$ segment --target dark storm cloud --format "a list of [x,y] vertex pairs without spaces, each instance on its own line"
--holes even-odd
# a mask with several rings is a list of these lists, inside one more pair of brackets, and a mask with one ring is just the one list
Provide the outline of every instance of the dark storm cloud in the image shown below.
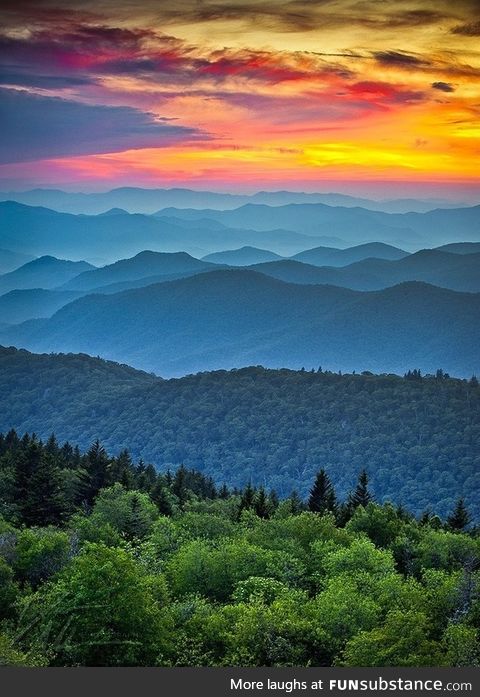
[[[468,37],[476,37],[480,36],[480,19],[466,24],[458,25],[452,29],[452,33],[457,34]],[[480,6],[477,8],[480,13]]]
[[93,106],[57,98],[50,98],[31,94],[26,91],[0,88],[0,118],[2,125],[2,138],[0,146],[0,163],[8,163],[69,156],[115,152],[130,149],[153,147],[157,148],[192,140],[207,139],[207,135],[197,130],[173,124],[164,119],[157,119],[151,114],[127,107]]
[[432,88],[436,89],[441,91],[450,93],[455,91],[453,86],[449,83],[448,83],[440,81],[439,82],[435,82],[431,84]]

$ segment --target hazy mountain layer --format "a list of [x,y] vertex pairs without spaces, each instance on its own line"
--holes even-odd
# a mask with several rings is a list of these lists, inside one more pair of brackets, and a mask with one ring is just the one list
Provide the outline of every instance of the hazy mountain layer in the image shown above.
[[254,265],[250,268],[287,282],[309,284],[330,284],[357,290],[377,290],[393,286],[404,281],[421,281],[452,290],[471,292],[480,292],[480,254],[452,254],[435,250],[423,250],[395,261],[369,258],[341,268],[327,267],[317,267],[290,259]]
[[44,256],[27,263],[13,271],[0,276],[0,295],[8,292],[12,290],[41,288],[50,289],[60,285],[66,282],[72,278],[85,271],[93,269],[93,266],[83,261],[77,262],[55,258],[50,256]]
[[11,324],[15,324],[36,318],[47,318],[53,315],[56,311],[81,295],[80,293],[65,291],[47,290],[36,288],[38,289],[18,290],[14,290],[0,296],[0,316],[3,322]]
[[112,209],[125,209],[132,213],[152,213],[163,207],[232,209],[249,202],[275,206],[293,203],[323,203],[328,205],[349,207],[360,206],[368,209],[388,212],[427,211],[438,207],[448,208],[454,205],[450,201],[433,199],[429,200],[399,199],[377,201],[335,193],[309,193],[282,191],[262,191],[251,195],[189,190],[184,188],[162,189],[147,189],[132,187],[123,187],[100,193],[74,193],[51,189],[37,189],[21,192],[8,192],[0,193],[0,200],[11,200],[34,206],[45,206],[61,212],[91,214],[110,213]]
[[270,251],[249,246],[245,246],[239,249],[222,251],[210,254],[204,257],[203,260],[218,264],[225,264],[233,266],[246,266],[259,263],[278,260],[282,258],[277,254]]
[[340,267],[369,258],[374,258],[392,260],[397,260],[409,255],[408,252],[387,244],[379,243],[369,243],[344,249],[340,249],[328,247],[319,247],[301,252],[291,257],[295,260],[318,266],[329,266]]
[[79,290],[89,290],[112,284],[136,280],[148,277],[196,272],[216,268],[213,264],[196,259],[184,252],[172,253],[164,253],[144,251],[129,259],[124,259],[104,267],[85,272],[72,279],[64,285],[64,289]]
[[480,372],[480,295],[454,292],[419,283],[407,283],[381,291],[365,293],[329,286],[307,286],[288,284],[252,271],[232,270],[206,273],[189,278],[109,295],[91,295],[70,303],[48,320],[29,322],[0,334],[1,342],[41,351],[65,351],[84,352],[124,362],[166,376],[219,368],[230,368],[259,363],[271,367],[327,366],[332,369],[404,373],[412,364],[430,373],[440,367],[455,375],[468,376]]
[[192,220],[201,217],[211,218],[231,227],[245,227],[263,230],[280,227],[310,235],[320,235],[329,234],[338,236],[350,243],[373,241],[379,241],[401,246],[434,246],[455,241],[480,241],[480,206],[447,210],[439,209],[424,213],[390,214],[366,210],[362,208],[331,207],[321,204],[292,204],[276,207],[248,204],[231,211],[167,209],[161,212],[163,216],[170,215]]
[[216,221],[205,220],[193,221],[124,214],[101,216],[70,215],[43,208],[35,208],[12,202],[0,203],[0,244],[12,250],[41,255],[47,254],[78,259],[91,259],[104,258],[106,262],[133,255],[147,249],[158,251],[184,251],[203,257],[207,252],[229,249],[247,244],[271,249],[286,256],[319,244],[342,244],[341,240],[332,236],[317,238],[284,229],[271,229],[261,232],[256,230],[230,229]]

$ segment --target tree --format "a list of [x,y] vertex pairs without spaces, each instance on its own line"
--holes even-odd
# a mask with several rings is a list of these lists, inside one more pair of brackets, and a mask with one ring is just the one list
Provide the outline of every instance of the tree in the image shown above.
[[97,439],[93,444],[87,453],[86,462],[86,470],[87,474],[84,486],[84,497],[87,503],[91,505],[100,490],[105,487],[110,483],[110,461],[105,450]]
[[172,495],[159,477],[151,492],[150,497],[157,507],[160,514],[167,516],[171,516],[173,512],[172,499]]
[[317,474],[314,484],[310,492],[310,496],[308,502],[308,508],[310,511],[322,514],[329,512],[335,513],[337,508],[335,491],[329,477],[323,468],[317,473]]
[[250,481],[249,481],[242,493],[241,497],[239,511],[239,515],[244,510],[249,510],[253,508],[255,496],[255,490],[252,485]]
[[270,514],[269,505],[265,491],[265,490],[262,486],[258,491],[255,496],[254,503],[254,508],[256,515],[263,519],[268,518]]
[[13,607],[18,595],[18,587],[14,580],[14,575],[12,570],[0,555],[0,621],[13,615]]
[[457,501],[454,508],[453,512],[448,516],[447,521],[447,526],[453,531],[462,531],[468,526],[471,521],[470,515],[465,505],[464,499],[461,496]]
[[351,509],[353,510],[360,506],[366,507],[369,503],[374,501],[374,497],[370,492],[368,488],[368,483],[369,481],[367,472],[364,468],[359,476],[357,485],[353,493],[349,496],[348,503]]
[[23,521],[29,526],[46,526],[59,524],[66,513],[67,506],[62,486],[59,468],[56,466],[54,458],[51,454],[45,452],[41,456],[37,465],[29,480],[29,488],[22,507]]
[[[172,492],[177,496],[180,508],[183,509],[188,499],[188,494],[186,484],[187,472],[185,467],[182,464],[177,470],[173,479],[171,488]],[[167,476],[168,478],[168,471]]]
[[42,588],[23,612],[19,632],[28,632],[32,644],[46,642],[49,647],[55,646],[54,665],[119,666],[154,665],[157,658],[168,647],[170,630],[167,619],[162,617],[154,577],[149,576],[124,549],[106,547],[101,544],[89,544],[58,577],[55,582]]

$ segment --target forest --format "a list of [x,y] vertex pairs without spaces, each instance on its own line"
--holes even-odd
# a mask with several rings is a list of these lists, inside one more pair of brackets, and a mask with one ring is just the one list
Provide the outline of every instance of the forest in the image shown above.
[[0,389],[2,396],[0,431],[34,432],[45,440],[53,431],[59,440],[73,442],[85,451],[97,438],[115,455],[127,447],[136,461],[141,458],[163,472],[183,464],[213,478],[216,484],[243,487],[250,479],[255,486],[267,485],[286,498],[294,488],[305,498],[317,470],[326,469],[340,496],[345,498],[363,467],[368,470],[371,487],[379,502],[390,500],[404,505],[417,516],[430,506],[445,518],[453,507],[457,496],[463,496],[475,520],[480,517],[480,506],[477,494],[480,488],[480,390],[477,379],[454,379],[440,369],[433,375],[425,376],[413,367],[405,376],[333,373],[319,366],[302,370],[269,370],[259,366],[229,371],[206,372],[168,381],[132,368],[85,355],[35,355],[23,350],[0,347]]
[[348,496],[340,500],[325,469],[318,470],[304,499],[294,492],[281,500],[272,488],[247,484],[241,489],[216,486],[211,478],[184,466],[159,474],[144,461],[134,462],[126,449],[111,457],[97,440],[85,453],[68,443],[60,445],[52,434],[45,442],[33,435],[20,436],[12,430],[0,437],[0,665],[42,666],[479,666],[480,592],[480,537],[461,496],[444,519],[427,510],[417,518],[400,505],[376,502],[364,468]]

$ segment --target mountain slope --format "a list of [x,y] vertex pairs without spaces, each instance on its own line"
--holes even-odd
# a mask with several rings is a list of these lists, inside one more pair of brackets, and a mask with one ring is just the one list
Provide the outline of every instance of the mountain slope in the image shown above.
[[476,254],[480,253],[480,242],[471,242],[473,243],[465,242],[460,242],[458,243],[452,243],[437,247],[437,250],[456,254]]
[[293,367],[325,365],[333,369],[404,373],[412,364],[430,373],[440,367],[455,375],[467,376],[480,371],[480,295],[454,292],[419,283],[408,283],[377,292],[365,293],[329,286],[307,286],[288,284],[249,270],[214,271],[189,278],[110,295],[91,295],[72,302],[57,312],[51,319],[19,326],[1,333],[0,341],[38,351],[65,351],[84,352],[124,362],[167,376],[217,368],[229,368],[258,363],[273,367]]
[[54,288],[66,282],[80,273],[93,269],[93,266],[83,261],[76,262],[60,259],[50,256],[43,256],[27,263],[13,271],[0,276],[0,294],[6,293],[12,290],[41,288],[48,289]]
[[139,280],[143,278],[154,276],[188,273],[215,268],[213,264],[196,259],[184,252],[170,253],[163,253],[148,251],[143,251],[132,258],[124,259],[104,267],[84,272],[66,283],[62,288],[73,290],[90,290],[100,288],[107,285]]
[[301,252],[293,256],[292,259],[317,266],[333,266],[337,267],[346,266],[352,263],[369,258],[374,258],[390,260],[397,260],[409,255],[408,253],[393,246],[382,243],[369,243],[341,249],[326,247],[319,247]]
[[34,258],[32,255],[24,254],[17,252],[13,252],[9,250],[5,249],[0,249],[0,274],[8,273],[8,272],[12,271],[30,261]]
[[321,267],[314,266],[290,259],[254,265],[249,268],[290,283],[312,284],[331,284],[355,290],[378,290],[408,281],[421,281],[452,290],[468,292],[480,292],[480,254],[459,255],[435,250],[422,250],[395,261],[370,258],[339,268],[329,266]]
[[247,266],[265,262],[278,260],[282,258],[277,254],[270,251],[249,246],[245,246],[239,249],[225,251],[213,253],[203,257],[203,261],[208,261],[217,264],[224,264],[232,266]]
[[67,440],[86,449],[97,437],[114,454],[128,446],[134,458],[154,463],[161,470],[183,463],[232,486],[242,486],[250,480],[259,485],[266,481],[281,494],[289,494],[294,487],[304,496],[319,467],[326,467],[342,498],[353,487],[359,470],[366,467],[377,498],[402,503],[418,514],[429,507],[444,515],[451,510],[453,496],[464,495],[470,510],[478,517],[480,508],[477,494],[480,484],[477,462],[480,443],[480,387],[465,381],[429,378],[410,380],[393,376],[344,375],[249,368],[229,372],[219,371],[165,381],[127,367],[82,355],[32,355],[27,352],[0,348],[0,388],[3,408],[0,412],[0,431],[34,432],[46,440],[53,430],[61,441]]
[[0,316],[3,322],[11,324],[15,324],[36,318],[47,318],[51,316],[62,307],[79,297],[80,293],[64,291],[37,289],[18,290],[14,290],[0,296]]

